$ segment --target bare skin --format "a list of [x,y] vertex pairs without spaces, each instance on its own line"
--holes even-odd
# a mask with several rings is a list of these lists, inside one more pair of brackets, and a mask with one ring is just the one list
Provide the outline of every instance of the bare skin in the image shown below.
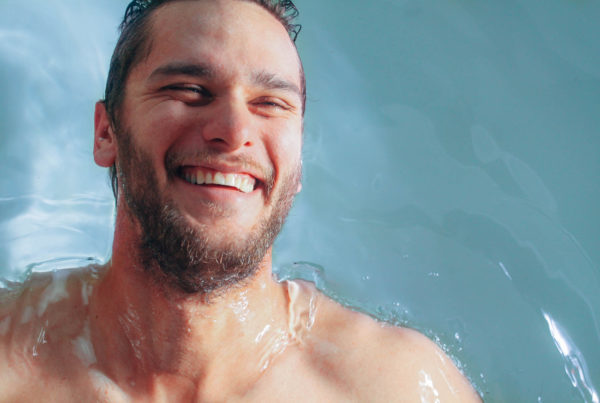
[[[299,282],[276,283],[265,270],[247,287],[237,290],[209,307],[165,294],[164,290],[138,278],[118,278],[113,267],[96,269],[93,277],[88,269],[62,273],[59,279],[46,275],[35,276],[22,295],[4,303],[0,328],[0,379],[1,401],[88,401],[124,402],[128,401],[201,402],[238,401],[394,401],[405,402],[426,401],[457,402],[480,401],[473,389],[447,356],[430,340],[413,330],[389,326],[340,306],[315,290],[310,283]],[[139,281],[149,287],[139,287]]]
[[[2,296],[0,307],[0,401],[163,401],[167,402],[272,401],[426,401],[457,402],[480,401],[473,388],[445,354],[432,341],[412,330],[385,325],[333,302],[302,281],[277,283],[271,274],[271,249],[266,253],[253,277],[210,296],[186,293],[146,270],[137,246],[144,233],[119,192],[112,260],[105,266],[34,276],[20,292]],[[122,116],[137,147],[150,156],[159,192],[170,196],[189,225],[211,228],[207,243],[217,248],[236,236],[242,238],[275,209],[276,200],[261,187],[247,193],[228,188],[193,185],[167,174],[164,161],[169,150],[214,148],[224,155],[247,155],[275,175],[273,195],[284,187],[284,180],[300,165],[302,114],[298,57],[284,29],[270,14],[255,4],[234,0],[173,2],[157,10],[153,18],[153,45],[149,56],[133,69],[128,78]],[[98,165],[109,166],[120,161],[119,146],[103,104],[96,106],[94,156]],[[155,73],[173,61],[211,66],[211,76],[161,75]],[[212,90],[211,100],[197,99],[199,92],[183,89],[201,85]],[[256,79],[257,71],[278,78],[276,87]],[[235,172],[236,166],[224,164],[219,169]],[[260,179],[262,168],[248,174]]]

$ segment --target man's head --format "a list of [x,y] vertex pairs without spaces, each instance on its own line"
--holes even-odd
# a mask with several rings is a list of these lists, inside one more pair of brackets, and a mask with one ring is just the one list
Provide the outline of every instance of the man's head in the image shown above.
[[[129,24],[140,24],[129,45],[121,38],[111,65],[106,102],[97,104],[96,117],[95,160],[102,166],[116,166],[118,185],[118,213],[125,214],[137,223],[144,266],[155,267],[185,290],[207,292],[235,283],[251,275],[263,260],[282,225],[295,194],[299,190],[301,139],[305,94],[303,71],[294,45],[288,34],[291,26],[284,13],[276,14],[277,7],[266,1],[226,0],[171,0],[136,12],[146,13],[142,23],[128,15],[135,12],[130,4],[124,23],[123,35]],[[294,10],[290,2],[284,2],[279,11]],[[136,51],[125,57],[127,46]]]
[[[125,94],[125,86],[128,75],[133,67],[149,54],[152,45],[151,26],[151,15],[159,7],[175,1],[195,1],[193,0],[133,0],[126,9],[123,20],[120,25],[120,36],[112,56],[105,91],[105,106],[112,125],[116,127],[118,123],[118,113]],[[293,23],[298,14],[298,10],[291,0],[240,0],[251,2],[259,5],[272,14],[284,27],[294,43],[301,29],[301,25]],[[114,164],[109,170],[111,185],[116,199],[118,190],[116,168]],[[305,108],[306,92],[305,78],[303,68],[300,61],[301,86],[303,95],[303,113]]]

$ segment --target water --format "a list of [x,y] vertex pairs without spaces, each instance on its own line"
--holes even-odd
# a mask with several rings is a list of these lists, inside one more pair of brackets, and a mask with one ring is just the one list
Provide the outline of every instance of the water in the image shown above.
[[[600,382],[600,216],[598,212],[600,161],[600,52],[599,3],[587,1],[507,1],[500,3],[409,1],[383,1],[367,8],[364,2],[298,1],[304,27],[298,41],[309,83],[304,154],[304,186],[276,248],[275,262],[281,277],[308,277],[339,300],[396,323],[413,326],[436,340],[453,356],[487,401],[597,401]],[[105,171],[95,166],[91,156],[94,101],[101,97],[117,26],[127,1],[80,3],[73,0],[20,2],[3,0],[0,6],[0,271],[5,283],[22,280],[28,271],[70,267],[106,260],[112,242],[113,202]]]

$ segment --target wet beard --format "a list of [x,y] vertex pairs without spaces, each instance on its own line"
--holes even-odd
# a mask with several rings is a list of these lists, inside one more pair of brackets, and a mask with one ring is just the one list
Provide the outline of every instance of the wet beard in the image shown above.
[[121,190],[128,207],[141,226],[143,236],[138,247],[143,266],[154,274],[159,282],[163,279],[187,293],[215,294],[226,290],[253,276],[257,271],[260,264],[279,232],[292,205],[294,195],[300,179],[300,169],[283,180],[282,186],[273,194],[267,194],[267,198],[275,199],[273,211],[259,223],[256,228],[243,239],[236,239],[218,247],[210,245],[209,234],[211,228],[191,225],[181,213],[173,201],[158,191],[156,176],[149,157],[131,143],[131,135],[124,131],[119,137],[119,146],[120,150],[118,176]]

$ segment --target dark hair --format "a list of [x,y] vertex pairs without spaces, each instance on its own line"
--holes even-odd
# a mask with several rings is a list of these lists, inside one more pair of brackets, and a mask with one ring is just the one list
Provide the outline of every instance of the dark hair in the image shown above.
[[[149,55],[151,49],[150,32],[150,17],[153,11],[162,5],[175,1],[185,1],[183,0],[132,0],[127,7],[123,20],[119,27],[120,35],[111,59],[106,86],[104,102],[110,122],[114,129],[118,132],[118,114],[125,92],[125,86],[128,75],[132,68],[143,59]],[[255,3],[261,6],[271,13],[284,27],[294,43],[301,29],[301,25],[293,23],[299,12],[291,0],[242,0]],[[114,164],[109,170],[113,193],[117,198],[118,188],[116,168]],[[302,111],[304,111],[306,95],[305,79],[302,64],[300,64],[301,83],[303,99]]]

